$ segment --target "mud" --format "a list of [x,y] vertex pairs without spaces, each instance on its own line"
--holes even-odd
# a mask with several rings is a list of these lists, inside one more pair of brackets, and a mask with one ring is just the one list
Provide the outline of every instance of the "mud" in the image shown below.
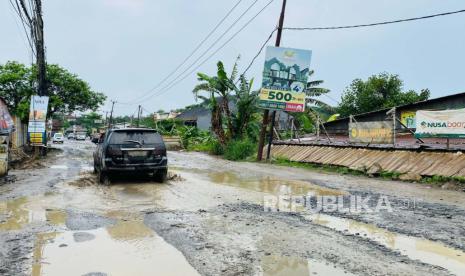
[[[108,186],[99,185],[92,173],[92,143],[72,141],[56,147],[62,149],[44,159],[44,167],[11,171],[16,180],[0,187],[0,275],[254,275],[465,275],[464,231],[465,194],[413,184],[323,173],[311,172],[306,170],[243,162],[235,163],[198,153],[169,152],[170,174],[166,183],[156,183],[147,178],[118,177]],[[325,213],[311,214],[302,209],[297,212],[267,212],[263,207],[264,195],[284,195],[344,196],[355,195],[376,197],[389,196],[395,213]],[[415,202],[415,208],[407,207],[404,202]]]

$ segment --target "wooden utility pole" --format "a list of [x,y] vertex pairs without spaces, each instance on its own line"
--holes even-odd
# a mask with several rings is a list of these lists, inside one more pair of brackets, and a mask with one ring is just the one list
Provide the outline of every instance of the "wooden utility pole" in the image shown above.
[[[263,118],[262,125],[259,138],[259,143],[258,147],[257,160],[261,162],[263,155],[263,149],[265,141],[266,129],[268,124],[269,110],[265,109],[263,114]],[[275,45],[276,47],[280,47],[283,26],[285,13],[286,4],[287,0],[283,0],[281,12],[278,25],[277,34]],[[269,139],[269,143],[267,153],[267,159],[269,159],[270,152],[271,148],[271,144],[273,137],[273,130],[276,113],[276,111],[272,111],[272,119],[270,128],[269,133],[270,138]]]
[[46,75],[46,65],[45,56],[44,37],[43,28],[42,9],[42,5],[41,0],[34,0],[35,3],[34,12],[35,15],[33,19],[34,23],[31,28],[35,28],[36,54],[37,54],[36,59],[38,74],[38,96],[47,96],[48,94],[47,90]]
[[113,114],[114,108],[114,104],[117,102],[112,100],[111,103],[112,101],[112,107],[111,109],[110,116],[108,124],[108,129],[110,129],[112,125]]
[[38,87],[37,92],[39,96],[47,96],[46,68],[44,34],[44,25],[42,15],[42,5],[41,0],[30,0],[28,4],[26,0],[16,0],[16,9],[19,14],[20,12],[20,19],[26,21],[29,28],[30,34],[31,49],[36,58],[37,73]]

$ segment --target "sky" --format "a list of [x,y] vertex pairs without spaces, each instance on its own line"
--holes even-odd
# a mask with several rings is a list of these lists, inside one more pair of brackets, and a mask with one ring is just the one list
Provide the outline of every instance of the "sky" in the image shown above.
[[[134,114],[140,101],[145,113],[176,108],[196,103],[191,89],[198,83],[195,73],[186,74],[186,78],[167,91],[162,84],[152,97],[146,96],[163,78],[174,79],[220,36],[253,2],[258,1],[242,19],[209,53],[213,52],[237,31],[270,0],[243,0],[195,56],[174,75],[169,75],[189,54],[235,4],[237,0],[43,0],[47,62],[59,64],[88,82],[94,90],[105,93],[109,98],[99,112],[108,111],[111,107],[110,100],[116,100],[115,115]],[[404,81],[404,88],[418,90],[429,87],[433,98],[465,91],[464,67],[465,63],[465,13],[419,21],[359,29],[322,31],[283,31],[281,46],[312,50],[311,69],[315,70],[314,79],[324,80],[323,87],[331,90],[329,96],[320,99],[334,106],[340,101],[341,93],[356,78],[366,79],[371,75],[383,72],[398,74]],[[288,27],[312,27],[360,24],[426,15],[464,9],[465,2],[460,0],[288,0],[284,25]],[[240,54],[239,71],[244,70],[255,55],[277,23],[282,0],[274,0],[265,10],[222,49],[195,71],[215,75],[217,61],[222,60],[229,71]],[[18,19],[7,0],[0,0],[0,65],[10,60],[31,64],[31,55]],[[255,88],[259,88],[264,60],[263,52],[247,73],[247,78],[255,78]],[[268,45],[274,45],[274,36]]]

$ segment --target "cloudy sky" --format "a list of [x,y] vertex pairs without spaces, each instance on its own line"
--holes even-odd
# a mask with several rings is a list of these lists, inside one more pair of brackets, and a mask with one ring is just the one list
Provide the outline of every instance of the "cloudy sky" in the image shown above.
[[[44,0],[45,39],[48,63],[57,63],[75,73],[90,83],[94,90],[104,92],[109,98],[122,103],[134,102],[134,105],[120,104],[115,105],[117,114],[133,114],[140,100],[145,110],[171,109],[195,103],[191,90],[197,82],[194,74],[187,74],[186,78],[170,89],[155,90],[152,97],[144,96],[180,64],[238,0]],[[325,80],[324,86],[332,91],[329,96],[321,99],[335,105],[344,89],[354,78],[366,78],[373,74],[384,72],[399,74],[404,81],[405,89],[416,89],[429,88],[436,97],[465,91],[464,69],[465,65],[465,13],[420,21],[370,28],[330,31],[287,31],[283,33],[282,46],[312,50],[312,69],[316,70],[315,78]],[[285,23],[286,27],[349,25],[420,16],[456,10],[465,9],[465,2],[461,0],[288,0]],[[210,74],[215,73],[215,63],[221,59],[230,70],[237,56],[241,55],[240,66],[241,70],[245,68],[276,24],[280,10],[281,0],[276,0],[234,39],[197,70]],[[18,21],[8,0],[0,0],[0,64],[12,59],[30,64],[31,57]],[[255,0],[242,0],[237,8],[191,61],[185,64],[190,65]],[[270,0],[258,0],[250,11],[209,53],[213,51],[229,38]],[[259,84],[264,58],[263,53],[251,68],[247,77],[256,77]],[[176,74],[169,76],[167,84],[184,70],[185,66]],[[108,110],[111,104],[107,103],[101,110]]]

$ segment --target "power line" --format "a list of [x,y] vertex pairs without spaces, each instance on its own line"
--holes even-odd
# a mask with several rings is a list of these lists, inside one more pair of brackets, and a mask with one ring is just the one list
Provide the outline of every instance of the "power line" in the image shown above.
[[365,24],[353,25],[342,26],[322,27],[288,27],[282,28],[285,30],[324,30],[347,29],[356,28],[369,27],[383,25],[398,23],[413,21],[420,20],[428,19],[436,17],[443,16],[451,15],[465,12],[465,9],[461,10],[460,10],[442,13],[425,16],[403,19],[388,21]]
[[242,73],[241,75],[244,76],[245,74],[250,68],[261,53],[266,45],[271,39],[273,36],[273,35],[277,30],[277,28],[274,28],[272,32],[270,34],[266,40],[262,45],[257,53],[253,58],[249,64],[246,68]]
[[159,87],[183,66],[204,44],[213,34],[229,16],[243,0],[239,0],[227,13],[216,25],[207,35],[191,52],[177,67],[168,74],[155,86],[145,93],[149,93]]
[[193,73],[198,69],[217,53],[223,48],[233,39],[243,30],[257,17],[275,0],[271,0],[259,11],[250,19],[235,33],[216,50],[198,65],[192,70],[186,74],[180,79],[177,78],[171,82],[171,83],[159,90],[161,93],[157,95],[155,93],[150,96],[146,100],[156,95],[156,96],[160,96],[167,92],[168,91],[181,82]]
[[[137,102],[140,102],[149,99],[159,92],[168,87],[179,80],[180,77],[190,69],[200,60],[230,31],[246,14],[258,1],[259,0],[255,0],[225,31],[202,53],[199,57],[186,68],[176,77],[172,80],[164,87],[160,90],[156,91],[155,90],[153,94],[149,94],[138,100]],[[201,66],[202,65],[195,67],[197,68]],[[180,79],[183,80],[184,78]],[[275,0],[270,1],[271,2]],[[221,48],[224,46],[220,47]],[[195,68],[194,71],[196,70]],[[144,97],[149,97],[147,98]]]

